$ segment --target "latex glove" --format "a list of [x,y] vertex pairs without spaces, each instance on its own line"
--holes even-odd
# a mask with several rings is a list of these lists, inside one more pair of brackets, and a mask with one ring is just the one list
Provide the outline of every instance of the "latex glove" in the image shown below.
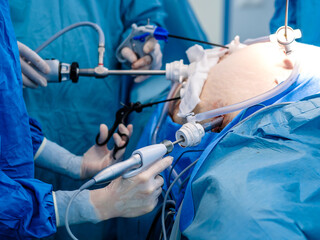
[[50,72],[50,68],[48,64],[35,52],[25,45],[20,42],[18,42],[18,46],[19,50],[21,67],[23,84],[25,87],[36,88],[37,88],[39,84],[40,86],[45,87],[47,86],[47,80],[36,71],[38,71],[43,72],[41,73],[47,74]]
[[[80,174],[80,178],[83,179],[91,177],[104,168],[111,164],[113,160],[113,149],[111,150],[108,149],[107,146],[102,146],[94,145],[84,154],[81,166]],[[130,137],[134,128],[131,124],[126,127],[121,123],[119,126],[119,132],[126,135]],[[108,127],[104,124],[100,124],[100,135],[99,142],[103,142],[108,136]],[[118,133],[114,133],[113,137],[115,144],[120,147],[124,145],[125,141],[122,139]],[[115,156],[117,161],[121,159],[125,151],[125,148],[118,151]]]
[[145,171],[131,178],[127,179],[119,178],[110,183],[107,187],[100,189],[90,191],[90,199],[98,214],[99,220],[104,220],[116,217],[134,217],[142,215],[152,211],[157,204],[158,198],[162,191],[163,179],[159,174],[172,164],[173,157],[168,156],[156,162]]
[[[35,164],[40,167],[68,176],[75,179],[79,179],[88,178],[94,175],[101,170],[111,163],[113,159],[113,150],[110,151],[106,146],[99,146],[95,145],[88,150],[83,156],[77,156],[60,146],[55,143],[48,140],[44,138],[44,139],[39,149],[36,154],[35,159]],[[102,124],[100,127],[100,141],[104,141],[108,135],[108,129],[106,125]],[[126,134],[130,137],[132,133],[132,125],[128,125],[127,129],[123,124],[119,124],[119,131]],[[113,137],[115,143],[119,146],[123,146],[125,142],[121,138],[116,132]],[[115,156],[118,161],[122,156],[125,150],[126,149],[120,149]]]
[[[155,38],[151,38],[144,44],[143,48],[143,52],[147,54],[143,57],[138,59],[137,55],[136,54],[133,50],[128,47],[124,47],[121,51],[122,56],[126,59],[132,64],[131,67],[132,69],[141,70],[147,70],[154,69],[158,70],[161,68],[162,64],[162,54],[160,46],[158,42]],[[137,76],[134,81],[137,83],[141,82],[148,78],[150,76]]]

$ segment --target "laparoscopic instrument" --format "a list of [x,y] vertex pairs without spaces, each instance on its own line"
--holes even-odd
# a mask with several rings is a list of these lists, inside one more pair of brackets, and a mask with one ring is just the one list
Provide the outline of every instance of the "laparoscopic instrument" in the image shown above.
[[[131,103],[125,105],[116,112],[116,117],[113,126],[109,129],[108,134],[108,136],[106,140],[102,142],[99,142],[100,133],[97,134],[96,139],[96,143],[98,146],[102,146],[107,144],[115,132],[119,125],[120,123],[125,124],[126,121],[130,113],[135,112],[142,112],[143,109],[147,107],[151,107],[155,105],[171,101],[175,101],[180,99],[180,97],[175,97],[177,98],[168,99],[160,101],[144,104],[139,103],[141,102]],[[113,153],[113,158],[115,159],[116,152],[124,148],[128,145],[129,140],[129,136],[118,131],[118,133],[120,136],[125,138],[125,143],[124,145],[120,147],[116,145],[115,145]]]
[[141,172],[145,170],[155,162],[161,159],[165,154],[170,153],[173,149],[174,145],[178,143],[183,140],[180,140],[173,142],[166,140],[159,144],[152,145],[134,151],[129,159],[112,165],[108,167],[101,171],[97,174],[90,180],[81,186],[75,193],[70,200],[66,210],[66,214],[65,218],[66,222],[66,228],[68,232],[72,239],[77,239],[72,233],[69,227],[68,219],[69,211],[72,202],[80,192],[96,184],[102,183],[109,182],[121,176],[124,178],[130,178],[135,176]]
[[147,54],[143,52],[143,46],[146,41],[153,37],[157,40],[164,40],[166,43],[168,40],[168,38],[174,38],[189,41],[220,47],[225,48],[229,48],[223,45],[194,39],[184,37],[171,34],[165,29],[148,23],[147,25],[143,26],[138,26],[135,24],[132,25],[132,30],[130,34],[117,49],[116,54],[118,61],[124,63],[128,61],[122,56],[121,51],[124,47],[128,47],[134,51],[140,58]]
[[[34,51],[38,53],[60,36],[69,31],[76,28],[85,26],[94,28],[98,33],[99,37],[98,52],[98,66],[94,68],[85,68],[87,69],[80,68],[78,62],[68,63],[63,63],[56,59],[45,60],[51,70],[48,74],[38,73],[46,78],[49,83],[56,82],[62,82],[70,80],[75,83],[78,82],[80,76],[100,78],[104,78],[110,75],[130,75],[134,76],[139,75],[165,75],[168,80],[175,81],[181,81],[182,77],[176,75],[179,70],[182,60],[178,62],[168,63],[165,70],[110,70],[104,66],[103,61],[105,50],[105,37],[103,31],[97,24],[89,22],[78,22],[80,23],[73,24],[63,29],[51,37]],[[144,26],[138,26],[133,23],[131,34],[121,43],[116,52],[116,56],[119,62],[127,62],[120,53],[122,48],[129,47],[140,57],[146,55],[143,51],[144,42],[153,37],[158,40],[162,40],[167,41],[169,37],[202,43],[225,48],[229,47],[222,45],[198,40],[174,35],[169,33],[166,29],[148,24]]]
[[218,118],[213,121],[202,126],[201,124],[197,123],[190,123],[183,128],[179,130],[179,135],[177,140],[173,142],[165,140],[158,144],[155,144],[135,150],[129,159],[119,162],[107,167],[94,176],[94,177],[84,184],[75,192],[70,201],[66,210],[66,214],[65,218],[66,226],[68,232],[72,239],[77,239],[72,233],[69,226],[68,221],[68,216],[70,207],[73,201],[79,193],[85,189],[89,188],[96,184],[105,183],[109,182],[121,176],[124,178],[129,178],[133,177],[147,169],[157,161],[161,159],[165,155],[169,153],[173,150],[175,144],[182,144],[186,146],[188,144],[189,146],[198,144],[197,140],[201,140],[200,136],[202,136],[206,133],[203,131],[210,131],[218,126],[220,126],[223,118]]

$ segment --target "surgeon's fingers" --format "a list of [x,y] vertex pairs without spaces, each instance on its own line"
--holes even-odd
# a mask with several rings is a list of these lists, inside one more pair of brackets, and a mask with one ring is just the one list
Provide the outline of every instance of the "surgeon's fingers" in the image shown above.
[[148,54],[152,51],[153,51],[157,42],[158,41],[154,38],[151,38],[144,44],[143,49],[144,53]]
[[[139,83],[144,81],[145,80],[151,76],[149,75],[139,75],[141,76],[137,76],[134,80],[135,83]],[[148,66],[144,66],[140,68],[138,69],[140,70],[149,70],[151,69],[151,65],[146,65]]]
[[124,47],[123,49],[122,47],[121,54],[121,55],[131,63],[132,63],[138,60],[137,56],[130,48],[126,47]]
[[[120,147],[124,146],[126,142],[122,139],[118,133],[117,133],[113,134],[113,136],[114,142],[116,146]],[[125,151],[125,148],[121,148],[123,149],[118,150],[114,156],[117,160],[121,158]],[[111,152],[112,157],[113,155],[114,150],[115,152],[114,148]]]
[[108,135],[108,128],[105,124],[101,124],[100,127],[100,131],[99,138],[98,142],[101,143],[103,142],[107,139]]
[[37,72],[27,63],[20,57],[21,69],[22,73],[32,81],[36,84],[40,84],[38,85],[45,87],[47,86],[47,80]]
[[31,88],[35,89],[39,86],[33,82],[23,74],[22,73],[23,86],[30,88]]
[[133,129],[133,125],[131,124],[129,124],[126,128],[124,124],[119,124],[119,132],[122,134],[124,134],[130,137],[131,137],[131,136]]
[[136,83],[140,83],[144,81],[150,77],[149,75],[142,75],[144,76],[139,76],[134,79],[135,84]]
[[[121,134],[125,134],[129,138],[131,137],[133,131],[133,127],[132,124],[130,124],[126,127],[122,124],[120,124],[119,127],[119,131]],[[122,138],[118,133],[114,133],[116,134],[113,134],[113,138],[116,146],[120,147],[124,146],[129,139],[126,138]],[[116,158],[117,159],[121,157],[125,151],[125,148],[118,150],[115,156]],[[113,150],[114,152],[114,149]]]
[[168,156],[158,161],[152,165],[146,170],[145,174],[147,179],[150,178],[154,178],[159,174],[162,172],[172,164],[173,158],[174,157]]
[[19,42],[18,43],[19,53],[21,57],[25,58],[26,60],[31,62],[37,69],[45,74],[47,74],[50,72],[50,68],[48,64],[35,52],[25,45]]
[[[126,138],[130,138],[133,130],[133,128],[132,124],[130,124],[126,127],[122,124],[119,125],[119,130],[118,130],[120,133],[121,134],[116,133],[113,135],[116,145],[120,147],[124,145],[128,139]],[[119,136],[121,135],[119,134],[127,136],[127,137],[123,137]]]
[[157,188],[161,188],[164,184],[164,180],[162,176],[158,174],[158,175],[155,176],[155,180],[156,184],[155,184]]
[[139,69],[146,66],[151,64],[152,60],[152,57],[149,55],[145,55],[145,56],[139,59],[133,63],[131,67],[133,68],[131,69]]

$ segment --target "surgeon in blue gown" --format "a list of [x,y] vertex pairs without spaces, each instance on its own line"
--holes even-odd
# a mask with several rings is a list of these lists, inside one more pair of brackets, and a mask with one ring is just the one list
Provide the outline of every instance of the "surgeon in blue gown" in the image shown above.
[[[43,131],[47,138],[62,146],[76,155],[81,155],[94,143],[95,137],[99,130],[99,123],[105,123],[110,127],[113,123],[116,111],[121,107],[120,102],[129,102],[129,92],[131,88],[131,79],[111,76],[105,79],[81,78],[77,84],[67,82],[60,84],[48,84],[46,88],[31,89],[25,88],[23,92],[29,115],[40,121]],[[163,27],[165,14],[159,0],[146,1],[138,0],[112,1],[74,0],[70,1],[14,0],[10,2],[10,9],[17,40],[23,43],[32,49],[36,48],[56,32],[71,24],[82,21],[90,21],[98,24],[104,32],[106,41],[106,48],[104,62],[105,66],[110,69],[117,69],[121,68],[115,56],[115,50],[131,31],[131,24],[145,25],[150,18],[150,23]],[[42,51],[40,55],[44,58],[55,58],[67,63],[78,62],[81,68],[95,67],[98,61],[97,44],[98,38],[96,32],[92,28],[85,27],[73,30],[62,36]],[[102,223],[95,225],[90,224],[75,226],[74,231],[77,236],[82,235],[84,239],[95,238],[93,239],[115,238],[115,220],[110,223]],[[36,168],[36,176],[40,179],[53,184],[54,189],[69,190],[77,187],[82,183]],[[65,239],[67,234],[64,229],[59,229],[56,238]],[[134,134],[139,134],[138,127]],[[142,113],[139,118],[143,118]]]
[[[1,204],[0,239],[27,239],[33,236],[39,237],[49,235],[55,232],[56,228],[56,222],[53,204],[52,191],[52,186],[34,179],[33,144],[36,150],[43,138],[37,134],[37,126],[32,119],[29,123],[29,119],[22,96],[22,84],[20,67],[18,49],[11,22],[8,5],[8,1],[1,1],[0,6],[1,39],[0,50],[1,59],[0,84],[0,138],[1,146],[0,150],[1,158],[0,183],[0,189],[1,195],[0,200]],[[34,136],[33,141],[31,136]]]
[[[106,50],[105,65],[110,69],[119,67],[114,55],[115,49],[130,31],[131,23],[146,24],[148,17],[152,23],[162,26],[164,18],[163,7],[168,16],[165,22],[169,32],[179,35],[207,40],[190,6],[187,1],[163,1],[162,7],[159,1],[110,1],[98,3],[94,1],[68,1],[44,3],[43,1],[21,1],[15,0],[10,2],[11,12],[17,37],[21,42],[34,49],[57,31],[70,24],[81,21],[92,21],[98,23],[106,34]],[[166,94],[170,83],[162,78],[158,77],[152,77],[142,83],[134,84],[132,88],[127,87],[127,80],[121,82],[120,78],[109,77],[105,79],[98,79],[80,78],[77,84],[66,83],[54,85],[50,85],[44,89],[25,89],[24,94],[30,114],[38,118],[42,123],[46,136],[76,154],[81,154],[92,144],[98,129],[97,125],[104,121],[109,127],[114,119],[114,113],[119,107],[120,98],[125,103],[131,90],[129,100],[133,102],[140,101],[144,103],[154,101]],[[42,57],[54,58],[67,62],[78,61],[81,67],[90,67],[95,66],[97,57],[96,48],[97,37],[95,31],[89,28],[74,29],[57,40],[41,52]],[[164,62],[180,59],[183,55],[182,53],[193,43],[171,39],[164,49]],[[142,113],[132,114],[131,121],[134,125],[135,130],[130,142],[126,156],[130,155],[135,146],[148,115],[148,109],[144,109]],[[57,181],[57,176],[40,170],[36,171],[38,177],[54,183],[55,188],[69,189],[80,184],[60,176]],[[76,234],[81,232],[84,237],[93,237],[97,239],[108,234],[108,238],[114,237],[111,232],[116,226],[114,222],[108,227],[104,226],[96,227],[91,231],[87,227],[85,232],[82,226],[75,230]],[[135,227],[121,220],[117,220],[122,224],[117,224],[118,232],[116,237],[125,239],[129,236],[143,239],[143,235],[139,236]],[[140,235],[146,229],[145,225],[137,223]],[[64,229],[59,229],[56,238],[64,238]],[[128,231],[122,231],[124,225]],[[80,138],[82,141],[73,141]]]
[[[314,94],[320,92],[320,77],[316,61],[320,48],[313,46],[299,44],[297,48],[301,55],[301,71],[294,84],[287,90],[281,94],[263,103],[242,111],[219,133],[207,133],[198,146],[185,149],[176,146],[171,154],[174,158],[174,170],[179,173],[195,160],[199,159],[194,168],[183,176],[173,189],[172,198],[175,202],[177,214],[172,239],[183,236],[191,239],[316,239],[319,234],[319,192],[317,187],[320,183],[318,158],[320,154],[319,149],[319,99],[318,95],[292,105],[288,103],[297,101]],[[157,142],[167,139],[175,140],[174,133],[182,126],[172,121],[168,114],[159,130]],[[159,106],[147,126],[139,142],[140,146],[152,144],[152,135],[163,108]],[[172,182],[175,176],[168,169],[164,174],[167,186]]]
[[[289,4],[288,25],[294,29],[299,28],[302,32],[302,38],[297,41],[309,44],[320,46],[320,34],[317,30],[320,19],[320,2],[315,0],[311,1],[297,0],[290,0]],[[273,16],[270,22],[270,30],[272,34],[280,27],[284,25],[285,18],[286,0],[275,0],[275,11]]]
[[[1,62],[0,77],[0,154],[1,158],[0,165],[0,188],[1,194],[0,201],[1,205],[0,216],[0,239],[26,239],[43,238],[51,235],[56,232],[56,226],[63,226],[65,222],[65,215],[67,204],[73,192],[69,191],[53,191],[52,186],[34,178],[34,165],[38,163],[48,163],[49,158],[57,158],[51,163],[53,168],[50,170],[67,169],[68,155],[77,162],[77,158],[64,149],[44,138],[39,123],[33,119],[29,118],[22,95],[22,79],[18,48],[10,17],[8,1],[0,1],[0,23],[1,28],[0,41],[0,56]],[[86,190],[82,191],[76,199],[70,209],[69,224],[75,224],[88,221],[95,223],[115,217],[131,217],[140,215],[152,210],[157,201],[157,197],[161,192],[162,179],[158,174],[172,162],[168,157],[165,163],[161,161],[129,180],[119,178],[111,182],[108,186],[90,191]],[[105,146],[100,147],[95,146],[89,150],[90,152],[105,157],[108,151]],[[72,172],[75,165],[71,164],[68,170]],[[145,187],[156,190],[146,192]],[[100,137],[105,138],[107,133],[105,131]],[[49,145],[56,147],[48,149]]]

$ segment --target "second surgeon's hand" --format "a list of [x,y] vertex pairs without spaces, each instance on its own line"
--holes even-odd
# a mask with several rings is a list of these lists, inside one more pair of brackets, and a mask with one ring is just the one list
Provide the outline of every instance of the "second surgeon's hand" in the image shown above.
[[[140,58],[138,58],[136,54],[133,50],[128,47],[124,47],[121,51],[122,56],[126,59],[132,64],[131,68],[135,70],[148,70],[153,69],[158,70],[161,68],[162,64],[162,54],[160,46],[158,42],[155,38],[151,38],[143,45],[143,50],[147,55],[144,56]],[[137,83],[141,82],[148,78],[148,76],[137,76],[134,81]]]
[[[94,176],[98,172],[112,163],[113,159],[113,150],[109,150],[106,145],[102,146],[98,146],[96,144],[90,148],[83,156],[80,174],[80,179],[85,179]],[[131,124],[126,127],[121,123],[119,126],[119,132],[126,135],[130,137],[134,128]],[[104,124],[100,124],[100,135],[99,142],[103,142],[108,136],[108,127]],[[115,144],[120,147],[124,146],[125,142],[118,133],[114,133],[113,137]],[[123,155],[125,151],[125,148],[118,151],[115,156],[118,161]]]
[[121,177],[113,181],[105,188],[90,191],[90,199],[98,214],[100,220],[104,220],[116,217],[135,217],[140,216],[152,211],[158,202],[158,198],[162,191],[162,186],[164,182],[163,178],[159,174],[172,164],[173,157],[168,156],[168,157],[162,159],[155,163],[143,172],[129,179],[124,179]]
[[23,84],[25,87],[36,88],[37,88],[39,84],[40,86],[45,87],[47,86],[47,79],[38,73],[40,72],[44,74],[48,74],[50,72],[50,68],[48,64],[35,52],[25,45],[20,42],[18,42],[18,46],[19,50],[21,67]]

